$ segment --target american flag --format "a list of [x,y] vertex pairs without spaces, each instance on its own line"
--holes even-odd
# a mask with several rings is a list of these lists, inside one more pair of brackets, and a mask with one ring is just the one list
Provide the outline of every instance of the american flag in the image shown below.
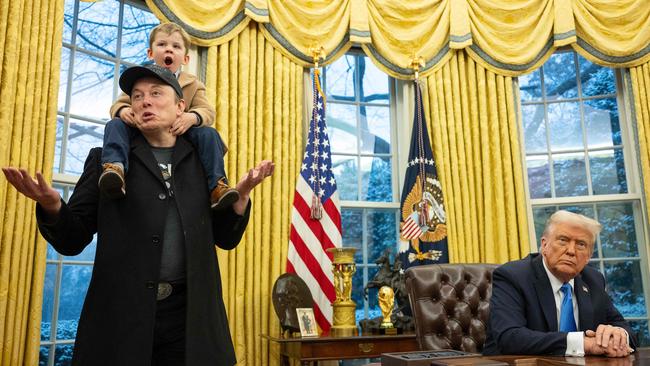
[[324,332],[328,332],[332,323],[332,309],[331,304],[336,298],[331,267],[332,257],[325,249],[341,246],[341,219],[339,199],[332,169],[330,146],[325,118],[325,102],[320,86],[318,69],[314,70],[312,116],[309,128],[307,144],[294,196],[290,237],[287,262],[287,272],[295,273],[303,279],[310,289],[314,300],[314,312],[317,323]]

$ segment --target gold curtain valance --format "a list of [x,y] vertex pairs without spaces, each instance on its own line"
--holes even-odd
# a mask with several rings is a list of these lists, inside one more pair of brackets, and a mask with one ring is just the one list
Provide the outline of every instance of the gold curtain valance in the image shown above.
[[258,22],[265,38],[285,55],[302,66],[309,66],[312,62],[310,47],[324,46],[326,64],[340,56],[354,43],[360,44],[364,50],[383,71],[397,78],[410,78],[412,74],[410,66],[414,56],[422,57],[426,64],[419,72],[425,77],[449,60],[453,49],[465,49],[473,60],[485,68],[503,75],[516,76],[539,67],[557,47],[570,45],[586,58],[602,65],[621,67],[638,66],[650,60],[650,2],[646,0],[418,0],[405,1],[383,0],[273,1],[267,0],[145,0],[162,21],[173,21],[183,25],[197,44],[205,46],[222,44],[239,34],[251,20]]

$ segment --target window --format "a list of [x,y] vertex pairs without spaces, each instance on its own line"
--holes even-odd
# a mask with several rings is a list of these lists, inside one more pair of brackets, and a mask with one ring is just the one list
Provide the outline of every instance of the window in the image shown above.
[[327,121],[332,153],[332,165],[341,201],[342,217],[343,246],[357,248],[355,259],[357,271],[353,279],[353,299],[357,305],[357,321],[382,316],[377,301],[377,289],[370,290],[367,300],[363,295],[363,288],[375,275],[378,269],[375,261],[388,249],[393,259],[395,255],[399,231],[399,203],[397,181],[394,111],[394,100],[395,88],[393,80],[374,66],[367,57],[360,53],[351,52],[325,68],[322,83],[327,99]]
[[590,265],[604,273],[608,286],[607,290],[622,315],[631,322],[633,329],[642,345],[650,345],[646,296],[648,283],[645,232],[645,223],[639,173],[629,117],[625,115],[620,73],[612,69],[596,65],[572,51],[555,53],[539,70],[519,78],[526,168],[533,222],[530,235],[539,242],[546,220],[556,209],[564,209],[595,218],[604,226],[597,240]]
[[[89,148],[102,145],[104,126],[109,117],[109,108],[119,92],[117,76],[125,67],[145,62],[149,31],[160,22],[146,8],[143,2],[133,2],[122,0],[108,0],[90,3],[77,0],[65,0],[65,6],[60,78],[54,170],[54,185],[66,201],[82,171]],[[80,255],[72,257],[61,256],[48,246],[43,303],[41,345],[39,365],[66,365],[70,362],[78,320],[91,275],[95,251],[94,240]]]

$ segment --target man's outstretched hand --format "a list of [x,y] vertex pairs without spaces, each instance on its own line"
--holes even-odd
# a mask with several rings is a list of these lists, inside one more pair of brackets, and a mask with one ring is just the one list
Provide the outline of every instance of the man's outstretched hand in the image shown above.
[[263,160],[254,168],[250,169],[248,173],[242,177],[235,187],[239,193],[240,198],[233,206],[233,208],[237,214],[243,214],[249,201],[251,191],[267,177],[271,176],[274,171],[274,163],[269,160]]
[[61,198],[58,192],[47,183],[41,173],[36,172],[36,179],[32,178],[25,169],[20,169],[12,167],[3,167],[2,170],[9,183],[16,188],[18,192],[39,203],[45,212],[51,216],[57,216],[61,207]]

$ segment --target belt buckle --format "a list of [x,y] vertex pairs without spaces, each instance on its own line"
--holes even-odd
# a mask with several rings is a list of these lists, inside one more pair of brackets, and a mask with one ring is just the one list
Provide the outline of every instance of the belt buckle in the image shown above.
[[157,293],[157,299],[158,301],[163,300],[170,296],[172,292],[173,288],[171,284],[167,282],[161,282],[158,284]]

